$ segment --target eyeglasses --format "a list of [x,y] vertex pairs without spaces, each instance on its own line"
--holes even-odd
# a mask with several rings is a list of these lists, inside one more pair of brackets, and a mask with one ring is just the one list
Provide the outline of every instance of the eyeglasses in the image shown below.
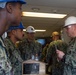
[[63,28],[65,29],[69,29],[73,26],[70,25],[65,27]]

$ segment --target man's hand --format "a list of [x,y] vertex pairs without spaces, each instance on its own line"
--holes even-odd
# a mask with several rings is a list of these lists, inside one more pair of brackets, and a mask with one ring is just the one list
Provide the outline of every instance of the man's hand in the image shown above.
[[56,59],[61,60],[62,59],[65,54],[63,54],[65,53],[59,50],[56,50],[56,51],[58,58]]

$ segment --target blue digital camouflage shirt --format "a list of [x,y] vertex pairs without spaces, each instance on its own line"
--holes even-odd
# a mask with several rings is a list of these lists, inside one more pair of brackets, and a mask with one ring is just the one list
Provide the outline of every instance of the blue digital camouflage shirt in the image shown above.
[[14,74],[15,75],[22,75],[22,61],[23,61],[20,55],[20,52],[19,51],[15,46],[11,40],[10,40],[8,37],[4,39],[4,42],[6,46],[7,50],[8,56],[11,62]]
[[8,60],[7,55],[5,50],[5,46],[1,37],[0,38],[0,75],[11,75],[11,68],[13,67],[10,66],[10,62]]

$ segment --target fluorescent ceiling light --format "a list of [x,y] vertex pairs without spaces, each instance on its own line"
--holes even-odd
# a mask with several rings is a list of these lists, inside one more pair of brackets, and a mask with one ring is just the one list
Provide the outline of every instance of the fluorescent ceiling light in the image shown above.
[[[45,32],[47,30],[34,30],[37,32]],[[23,29],[23,31],[26,31],[26,29]]]
[[34,31],[41,32],[45,32],[47,30],[36,30]]
[[24,16],[33,17],[37,17],[50,18],[63,18],[68,15],[66,14],[61,14],[49,13],[44,13],[32,12],[22,12],[23,17]]

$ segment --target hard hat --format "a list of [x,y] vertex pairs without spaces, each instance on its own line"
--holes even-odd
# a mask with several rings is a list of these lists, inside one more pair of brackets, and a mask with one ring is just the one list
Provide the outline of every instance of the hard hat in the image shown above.
[[71,16],[69,17],[65,20],[65,24],[64,27],[71,25],[76,24],[76,17],[75,16]]
[[2,37],[4,40],[7,36],[7,32],[4,32],[2,36]]
[[59,35],[59,32],[55,31],[52,33],[52,37],[53,36]]
[[33,33],[31,32],[35,33],[36,32],[33,26],[29,26],[26,28],[26,32]]
[[0,0],[0,7],[3,8],[4,8],[7,2],[20,2],[22,4],[26,4],[25,0]]
[[12,30],[19,29],[25,29],[22,23],[20,22],[19,26],[10,26],[8,30],[6,31],[8,32]]
[[0,2],[20,2],[21,4],[25,4],[26,3],[25,0],[0,0]]

